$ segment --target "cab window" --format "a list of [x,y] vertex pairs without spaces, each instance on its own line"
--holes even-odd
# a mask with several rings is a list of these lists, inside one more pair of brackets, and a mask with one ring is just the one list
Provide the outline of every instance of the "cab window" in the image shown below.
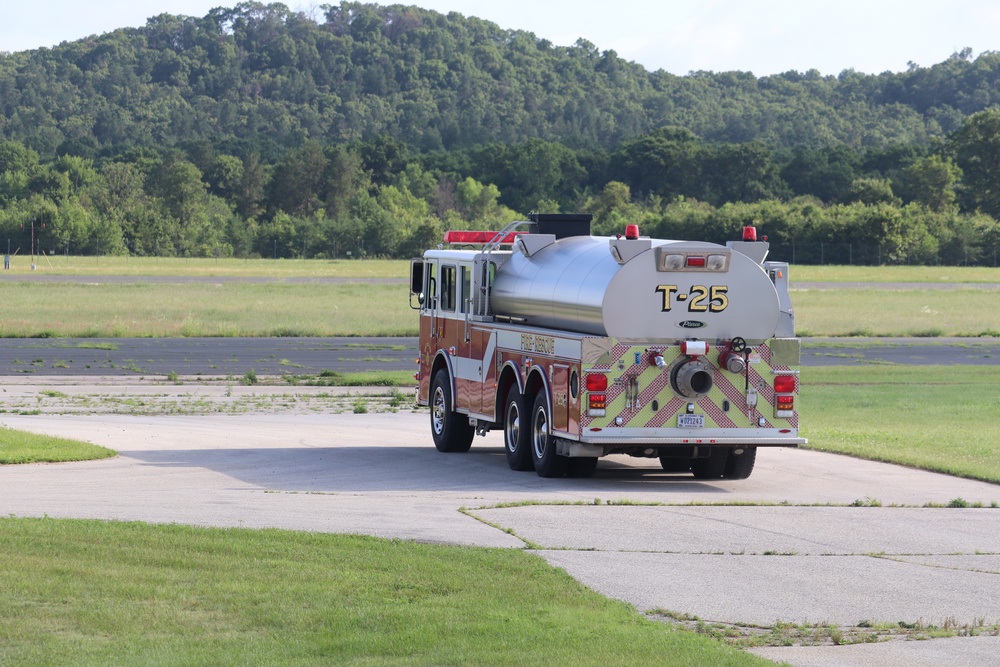
[[449,265],[445,265],[441,267],[441,310],[454,312],[456,308],[457,294],[456,267]]
[[462,288],[460,307],[460,312],[464,313],[470,311],[472,305],[470,299],[472,298],[471,277],[471,267],[467,266],[461,266],[460,269]]

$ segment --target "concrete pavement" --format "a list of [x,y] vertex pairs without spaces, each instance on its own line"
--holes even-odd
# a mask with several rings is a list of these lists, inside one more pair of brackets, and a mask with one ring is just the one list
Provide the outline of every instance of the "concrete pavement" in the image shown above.
[[[699,617],[706,622],[769,627],[779,621],[797,624],[830,624],[846,627],[897,623],[968,626],[1000,624],[1000,510],[989,507],[1000,500],[999,486],[817,452],[782,449],[761,450],[750,480],[708,483],[661,471],[656,461],[616,457],[602,462],[593,480],[548,480],[507,469],[499,433],[478,440],[469,454],[439,455],[430,442],[426,414],[301,414],[293,413],[228,416],[4,415],[0,423],[16,428],[88,440],[120,451],[118,458],[84,463],[0,467],[0,514],[92,518],[340,532],[480,546],[532,549],[595,590],[630,603],[642,612],[658,609]],[[994,665],[1000,652],[999,637],[961,637],[952,640],[896,641],[869,645],[754,649],[759,654],[795,665]],[[986,507],[977,509],[923,508],[925,503],[946,504],[957,497]],[[537,501],[549,504],[496,508],[498,503]],[[849,507],[855,500],[883,507]]]

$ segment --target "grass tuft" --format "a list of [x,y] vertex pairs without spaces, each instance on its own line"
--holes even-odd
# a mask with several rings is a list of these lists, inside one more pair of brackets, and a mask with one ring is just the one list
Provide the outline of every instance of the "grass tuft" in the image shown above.
[[[89,443],[26,432],[0,426],[0,464],[54,463],[90,460],[108,458],[116,455],[115,451]],[[40,414],[40,411],[22,411],[21,414]],[[53,392],[52,397],[60,392]]]

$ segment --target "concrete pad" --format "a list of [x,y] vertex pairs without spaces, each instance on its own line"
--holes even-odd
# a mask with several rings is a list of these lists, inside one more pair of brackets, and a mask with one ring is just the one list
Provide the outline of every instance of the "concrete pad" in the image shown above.
[[991,636],[987,637],[958,637],[937,639],[926,641],[895,641],[888,643],[875,643],[828,647],[773,647],[750,649],[751,653],[779,662],[787,663],[799,667],[951,667],[996,666],[1000,655],[1000,637]]
[[749,554],[842,555],[867,554],[901,555],[920,554],[1000,554],[1000,531],[995,531],[1000,511],[995,509],[765,506],[688,507],[684,506],[590,506],[576,507],[522,507],[476,510],[475,515],[513,530],[520,536],[544,548],[609,551],[633,551],[698,554]]
[[641,611],[660,609],[697,616],[704,621],[768,627],[780,621],[797,624],[833,624],[839,626],[899,622],[941,625],[950,618],[960,625],[974,625],[980,618],[991,624],[1000,623],[1000,582],[995,574],[945,569],[864,556],[745,556],[563,551],[543,551],[544,558],[604,595],[629,602]]
[[[342,532],[455,544],[524,548],[525,541],[460,512],[462,507],[543,547],[541,555],[595,589],[644,609],[663,608],[716,621],[769,625],[776,621],[856,624],[862,621],[940,623],[949,616],[959,623],[1000,622],[998,512],[992,509],[923,509],[924,503],[945,503],[957,497],[986,504],[1000,500],[999,486],[817,452],[779,449],[761,450],[753,477],[744,481],[706,482],[664,473],[656,461],[614,457],[601,463],[595,478],[550,480],[508,470],[499,433],[478,440],[469,454],[439,454],[431,445],[426,414],[306,414],[288,413],[224,416],[2,415],[0,423],[16,428],[91,441],[120,451],[118,458],[83,463],[0,467],[0,514],[133,520]],[[939,640],[870,645],[880,664],[934,664],[908,660],[912,646],[935,647]],[[810,662],[847,646],[776,655],[791,664],[866,664],[867,652],[839,652],[841,662]],[[993,665],[976,652],[982,643],[962,638],[967,665]],[[865,498],[879,500],[885,507],[818,507],[811,504],[848,503]],[[487,510],[499,502],[583,503]],[[689,506],[685,503],[739,503],[743,502],[787,503],[791,506]],[[668,504],[662,506],[606,505],[609,500]],[[920,656],[941,654],[925,649]]]

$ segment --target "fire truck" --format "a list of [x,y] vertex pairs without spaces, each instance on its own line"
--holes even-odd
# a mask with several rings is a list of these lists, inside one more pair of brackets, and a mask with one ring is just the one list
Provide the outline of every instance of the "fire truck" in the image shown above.
[[768,243],[747,226],[740,240],[722,244],[645,238],[633,224],[611,238],[591,235],[591,215],[534,214],[497,232],[446,231],[443,244],[411,262],[410,305],[420,313],[417,403],[430,408],[431,436],[440,452],[468,452],[475,436],[501,429],[509,468],[549,477],[588,477],[594,474],[600,457],[617,454],[658,459],[665,472],[691,473],[698,479],[745,479],[752,473],[758,447],[795,446],[807,442],[798,436],[797,402],[800,352],[788,290],[788,264],[766,261]]

